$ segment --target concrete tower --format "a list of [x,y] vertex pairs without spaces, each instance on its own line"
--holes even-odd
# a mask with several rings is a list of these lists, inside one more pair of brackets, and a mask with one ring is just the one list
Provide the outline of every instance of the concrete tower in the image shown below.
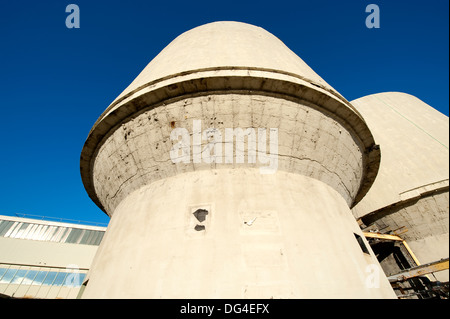
[[396,298],[394,293],[350,210],[368,191],[376,176],[380,160],[380,152],[365,122],[355,108],[277,38],[261,28],[238,22],[217,22],[195,28],[179,36],[154,58],[132,83],[103,113],[91,129],[81,155],[81,175],[86,189],[93,201],[112,218],[92,266],[83,298]]
[[[382,154],[380,169],[374,185],[361,202],[352,209],[356,217],[361,219],[365,225],[374,227],[384,232],[395,231],[400,232],[421,264],[437,261],[449,256],[449,118],[415,97],[404,93],[391,92],[366,96],[351,102],[361,113],[372,131],[376,141],[381,146]],[[440,281],[448,281],[448,270],[434,274]],[[383,263],[387,274],[391,273],[392,267]]]

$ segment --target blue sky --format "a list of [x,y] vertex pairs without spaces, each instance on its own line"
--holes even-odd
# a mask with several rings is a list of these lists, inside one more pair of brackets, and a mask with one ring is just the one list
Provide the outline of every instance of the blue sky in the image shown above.
[[[107,223],[110,219],[95,206],[86,193],[82,184],[79,171],[80,152],[91,127],[102,112],[158,53],[179,34],[199,25],[220,20],[240,21],[260,26],[278,37],[331,85],[350,101],[365,95],[388,91],[399,91],[414,95],[448,116],[449,112],[449,0],[408,1],[402,0],[379,1],[375,0],[319,1],[234,1],[112,1],[59,0],[55,1],[1,1],[0,6],[0,104],[2,120],[0,131],[2,142],[0,161],[0,215],[29,214]],[[372,2],[380,7],[380,29],[368,29],[365,24],[366,15],[365,8]],[[80,29],[66,29],[66,5],[76,3],[80,9]]]

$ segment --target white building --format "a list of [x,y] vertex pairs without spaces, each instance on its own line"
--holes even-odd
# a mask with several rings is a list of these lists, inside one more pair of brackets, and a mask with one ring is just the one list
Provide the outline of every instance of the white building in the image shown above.
[[27,218],[4,216],[0,216],[0,294],[4,297],[12,296],[18,298],[77,298],[84,279],[107,227],[91,226],[73,223],[59,222]]

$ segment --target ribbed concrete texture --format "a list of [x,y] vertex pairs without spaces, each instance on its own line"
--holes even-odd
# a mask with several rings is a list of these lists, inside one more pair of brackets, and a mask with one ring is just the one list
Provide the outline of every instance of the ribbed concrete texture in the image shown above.
[[[435,261],[449,257],[449,118],[417,98],[406,93],[391,92],[371,95],[351,102],[359,110],[366,120],[374,135],[376,142],[380,145],[382,154],[380,170],[372,188],[360,203],[353,208],[354,216],[361,219],[367,225],[372,225],[384,232],[393,231],[402,232],[401,237],[405,239],[421,264]],[[448,281],[448,270],[434,274],[439,280]]]
[[378,172],[380,152],[367,125],[355,108],[273,35],[258,27],[238,22],[217,22],[195,28],[179,36],[154,58],[135,80],[102,114],[90,132],[81,155],[81,173],[84,185],[93,201],[111,217],[111,222],[93,263],[83,297],[90,298],[396,298],[392,289],[350,210],[369,190]]

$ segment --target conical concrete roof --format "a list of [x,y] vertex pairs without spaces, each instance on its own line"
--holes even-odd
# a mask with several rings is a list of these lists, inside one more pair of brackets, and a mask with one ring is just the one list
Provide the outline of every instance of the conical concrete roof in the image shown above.
[[163,78],[176,76],[187,72],[225,68],[240,68],[248,70],[257,69],[297,76],[331,91],[336,91],[317,74],[300,58],[275,36],[260,27],[240,22],[223,21],[211,23],[194,28],[182,34],[175,39],[153,59],[119,97],[119,98],[142,86]]
[[[264,77],[278,78],[292,80],[294,78],[321,89],[334,96],[352,108],[348,101],[343,97],[316,73],[298,56],[293,52],[277,37],[260,27],[241,22],[227,21],[221,21],[203,25],[185,32],[176,38],[168,45],[148,64],[128,87],[115,99],[103,113],[99,120],[112,111],[118,108],[122,102],[146,88],[157,87],[161,84],[171,80],[175,82],[182,77],[191,76],[195,74],[206,77],[210,77],[220,71],[235,71],[233,72],[244,71],[264,72]],[[212,75],[209,71],[215,71]],[[357,113],[356,109],[352,110]]]
[[409,94],[398,92],[385,92],[362,97],[351,102],[365,118],[373,134],[376,141],[380,146],[382,154],[379,173],[371,189],[363,199],[353,210],[356,217],[361,217],[372,212],[441,188],[448,188],[449,182],[449,118],[416,97]]

